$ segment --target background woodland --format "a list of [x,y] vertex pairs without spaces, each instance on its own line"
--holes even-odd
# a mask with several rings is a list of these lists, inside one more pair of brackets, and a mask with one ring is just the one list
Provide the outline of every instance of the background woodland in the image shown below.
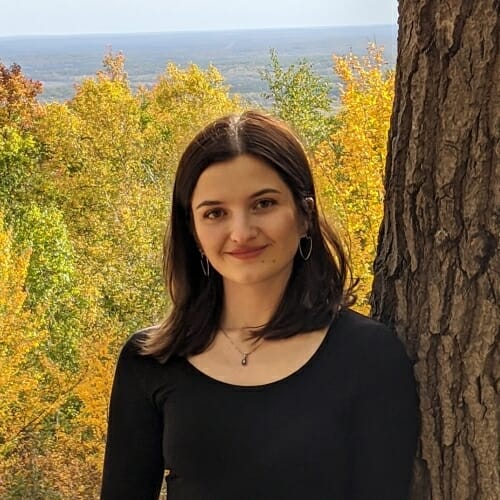
[[[133,331],[161,320],[168,306],[160,271],[162,236],[167,222],[172,182],[179,155],[197,130],[222,114],[242,111],[249,106],[240,96],[234,95],[215,66],[204,71],[195,65],[184,67],[169,64],[154,86],[133,91],[126,76],[124,55],[105,55],[102,71],[76,85],[73,97],[65,102],[40,103],[41,83],[27,78],[18,65],[0,67],[0,499],[86,499],[98,497],[106,428],[107,406],[116,357],[123,342]],[[365,56],[333,57],[332,68],[341,80],[341,102],[332,101],[330,83],[319,77],[305,59],[284,68],[273,50],[267,69],[260,74],[269,88],[265,96],[270,111],[288,121],[305,142],[314,169],[322,210],[342,234],[351,253],[355,277],[359,278],[357,309],[367,312],[378,233],[383,211],[383,187],[388,131],[393,99],[394,71],[388,70],[380,47],[369,46]]]

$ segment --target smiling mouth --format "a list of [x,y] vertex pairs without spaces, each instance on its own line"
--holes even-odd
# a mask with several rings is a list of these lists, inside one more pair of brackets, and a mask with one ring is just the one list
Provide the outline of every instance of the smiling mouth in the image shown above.
[[242,259],[242,260],[254,258],[260,255],[267,247],[267,245],[264,246],[256,248],[246,249],[237,250],[232,252],[228,252],[229,255],[238,259]]

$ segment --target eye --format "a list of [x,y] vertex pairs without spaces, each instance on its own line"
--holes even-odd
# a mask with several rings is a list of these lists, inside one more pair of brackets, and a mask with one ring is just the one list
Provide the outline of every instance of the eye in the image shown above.
[[264,199],[257,201],[255,205],[255,208],[260,209],[265,209],[270,207],[276,204],[276,201],[272,199]]
[[203,218],[208,219],[215,219],[219,218],[224,215],[224,211],[223,210],[219,208],[215,208],[208,211],[203,214]]

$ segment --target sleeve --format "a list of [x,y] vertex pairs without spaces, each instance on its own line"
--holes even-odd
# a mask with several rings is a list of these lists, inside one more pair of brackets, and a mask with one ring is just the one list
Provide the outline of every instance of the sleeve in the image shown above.
[[162,421],[160,413],[144,390],[144,382],[141,378],[141,372],[150,360],[141,357],[135,352],[130,339],[121,351],[117,364],[112,389],[109,409],[108,428],[100,500],[157,500],[160,492],[164,468],[162,454]]
[[385,328],[381,328],[374,332],[363,360],[361,371],[361,393],[355,405],[352,432],[352,474],[349,479],[352,500],[404,500],[408,499],[417,439],[418,425],[418,408],[415,383],[411,364],[399,339]]

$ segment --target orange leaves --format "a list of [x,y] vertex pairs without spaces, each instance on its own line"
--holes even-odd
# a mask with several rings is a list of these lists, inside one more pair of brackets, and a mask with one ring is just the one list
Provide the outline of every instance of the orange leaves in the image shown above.
[[[45,187],[38,195],[54,204],[67,228],[71,247],[71,294],[68,307],[62,311],[51,309],[54,326],[45,336],[52,339],[68,332],[62,321],[67,319],[78,344],[63,354],[73,357],[73,372],[64,372],[73,382],[62,399],[53,400],[52,412],[26,435],[26,454],[19,447],[9,464],[11,477],[26,474],[26,479],[37,478],[38,488],[49,488],[63,498],[92,498],[97,496],[105,437],[108,398],[118,347],[133,330],[159,319],[165,306],[165,296],[161,280],[160,259],[162,230],[166,220],[169,183],[181,145],[195,129],[213,117],[236,110],[239,101],[230,97],[222,77],[214,67],[205,71],[193,65],[185,70],[171,64],[152,90],[143,89],[135,95],[130,89],[123,66],[123,56],[106,56],[104,70],[80,83],[73,98],[69,102],[44,104],[35,133],[45,152],[38,166]],[[48,380],[55,394],[59,394],[53,378]],[[12,402],[18,397],[13,392],[9,397]],[[27,498],[34,493],[24,490]]]
[[[0,224],[0,453],[1,471],[0,496],[21,491],[21,498],[96,498],[106,429],[107,402],[118,348],[128,334],[159,319],[166,303],[160,276],[161,233],[168,213],[168,193],[179,153],[196,130],[219,115],[240,111],[244,107],[238,97],[231,96],[221,74],[213,66],[205,70],[193,65],[183,69],[170,63],[153,88],[133,93],[128,83],[123,56],[106,55],[102,72],[80,83],[73,98],[67,103],[36,104],[37,86],[23,80],[15,69],[7,86],[0,87],[0,122],[4,127],[0,142],[0,168],[10,175],[0,176],[0,193],[9,207],[20,207],[15,235],[32,246],[34,258],[14,248],[12,234]],[[335,69],[342,82],[340,110],[335,116],[324,85],[315,78],[306,62],[283,72],[275,66],[275,95],[283,97],[279,111],[308,138],[322,205],[328,215],[336,218],[351,246],[355,274],[361,278],[359,308],[366,309],[383,198],[383,178],[388,127],[392,103],[393,73],[385,71],[381,49],[371,46],[365,59],[350,55],[335,59]],[[27,134],[18,126],[37,123]],[[6,95],[21,96],[25,87],[26,98],[9,99]],[[9,115],[4,111],[2,98],[9,102]],[[30,289],[30,266],[35,268]]]
[[36,100],[37,95],[41,93],[42,89],[42,82],[30,80],[24,76],[19,65],[13,63],[9,69],[4,64],[0,62],[0,127],[6,124],[15,125],[24,130],[28,129],[32,126],[34,117],[40,108]]

